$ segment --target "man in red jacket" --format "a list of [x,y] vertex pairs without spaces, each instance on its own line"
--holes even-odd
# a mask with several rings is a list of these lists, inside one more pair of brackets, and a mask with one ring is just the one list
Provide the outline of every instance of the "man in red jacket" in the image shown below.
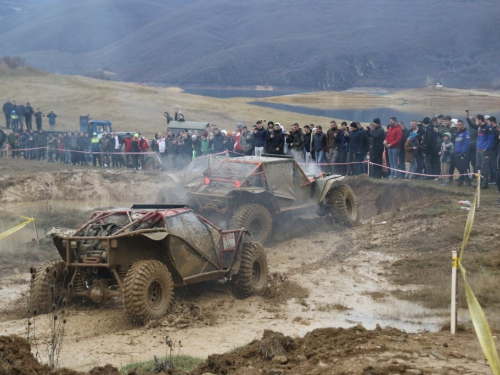
[[384,143],[388,150],[391,171],[389,179],[397,179],[398,173],[395,169],[398,168],[398,160],[400,152],[402,137],[402,130],[397,121],[396,117],[391,117],[390,122]]

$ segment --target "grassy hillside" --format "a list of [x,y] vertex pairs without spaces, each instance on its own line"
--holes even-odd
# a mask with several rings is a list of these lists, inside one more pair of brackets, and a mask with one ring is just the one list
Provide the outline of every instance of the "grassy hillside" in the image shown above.
[[[173,112],[175,107],[181,107],[188,121],[205,121],[217,124],[223,129],[233,130],[239,121],[250,126],[258,119],[262,119],[278,121],[287,127],[296,121],[302,124],[311,123],[327,125],[330,119],[296,114],[249,105],[244,98],[226,99],[217,99],[185,94],[180,89],[174,88],[159,89],[131,83],[102,81],[79,76],[68,76],[43,73],[27,67],[10,69],[0,65],[0,98],[1,106],[8,99],[25,103],[29,101],[35,108],[40,107],[45,114],[52,110],[58,115],[57,122],[57,130],[76,130],[78,126],[79,116],[88,114],[95,119],[106,119],[112,121],[116,130],[139,130],[150,136],[157,132],[165,132],[166,124],[163,111]],[[0,126],[5,127],[3,113],[0,119]]]
[[285,2],[278,0],[192,0],[188,1],[172,0],[57,0],[35,15],[27,13],[0,26],[0,51],[7,55],[21,55],[32,65],[60,73],[79,74],[99,68],[117,73],[116,78],[121,80],[175,84],[226,85],[268,85],[314,89],[344,89],[356,86],[372,86],[402,88],[423,87],[427,81],[444,81],[446,86],[466,88],[499,86],[500,71],[497,41],[500,37],[500,28],[494,27],[500,13],[500,2],[493,0],[420,0],[416,1],[372,0],[363,2],[319,0],[313,3],[296,0]]

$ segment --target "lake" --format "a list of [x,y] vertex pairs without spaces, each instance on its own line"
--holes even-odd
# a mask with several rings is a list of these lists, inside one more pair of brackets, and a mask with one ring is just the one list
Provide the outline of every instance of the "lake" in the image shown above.
[[[363,109],[331,109],[327,110],[323,109],[306,107],[295,106],[286,104],[257,101],[249,103],[254,105],[286,111],[314,116],[319,116],[338,119],[344,119],[348,122],[354,121],[371,123],[374,118],[380,118],[382,125],[388,125],[390,117],[396,117],[399,122],[404,122],[408,127],[412,119],[413,120],[421,121],[425,117],[433,117],[440,114],[449,115],[453,118],[461,119],[465,121],[465,110],[450,109],[437,112],[433,109],[425,109],[421,107],[402,106],[401,110],[386,107]],[[500,113],[498,109],[488,112],[483,112],[483,114],[493,116],[500,120]],[[471,115],[475,113],[471,109]]]
[[204,96],[219,98],[234,98],[238,97],[259,98],[263,98],[277,96],[296,94],[304,93],[306,91],[282,90],[264,90],[242,89],[227,89],[205,88],[187,88],[182,90],[189,94]]

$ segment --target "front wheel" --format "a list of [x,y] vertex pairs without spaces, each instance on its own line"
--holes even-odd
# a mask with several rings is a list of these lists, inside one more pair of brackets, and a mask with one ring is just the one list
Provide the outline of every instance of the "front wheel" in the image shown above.
[[358,208],[354,193],[350,187],[346,185],[344,185],[333,187],[328,194],[326,200],[327,210],[333,214],[334,219],[345,225],[350,226],[357,224],[359,220],[358,213]]
[[232,216],[230,226],[231,229],[236,229],[245,228],[251,235],[253,241],[262,243],[263,244],[267,242],[271,236],[273,224],[271,213],[269,211],[266,207],[260,204],[246,204],[239,207]]
[[127,313],[133,318],[140,321],[144,321],[161,318],[167,313],[173,298],[173,290],[174,284],[170,273],[168,269],[162,262],[153,260],[147,261],[140,261],[134,264],[127,273],[123,285],[122,296],[124,305]]
[[262,294],[267,290],[268,264],[267,253],[260,243],[252,242],[247,242],[243,244],[241,254],[241,262],[239,272],[234,277],[234,289],[236,296],[244,298],[253,294]]

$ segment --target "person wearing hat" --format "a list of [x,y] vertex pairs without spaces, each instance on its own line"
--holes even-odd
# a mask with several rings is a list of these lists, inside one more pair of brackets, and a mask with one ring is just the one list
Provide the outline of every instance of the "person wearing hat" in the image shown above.
[[192,157],[193,159],[202,155],[202,151],[201,147],[202,145],[201,143],[201,139],[198,135],[194,134],[191,137],[192,153]]
[[25,107],[25,114],[24,114],[26,126],[26,127],[29,132],[32,128],[32,117],[34,113],[34,110],[30,103],[28,102]]
[[386,135],[384,130],[381,126],[381,122],[379,118],[375,118],[370,126],[367,131],[368,136],[372,138],[372,140],[369,152],[370,154],[370,161],[375,164],[371,168],[373,178],[382,178],[382,170],[384,146],[384,142]]
[[348,140],[347,149],[347,176],[357,175],[361,173],[361,168],[357,164],[353,164],[361,160],[363,156],[363,150],[364,144],[363,135],[358,126],[357,122],[351,122],[349,126],[349,132],[347,136]]

